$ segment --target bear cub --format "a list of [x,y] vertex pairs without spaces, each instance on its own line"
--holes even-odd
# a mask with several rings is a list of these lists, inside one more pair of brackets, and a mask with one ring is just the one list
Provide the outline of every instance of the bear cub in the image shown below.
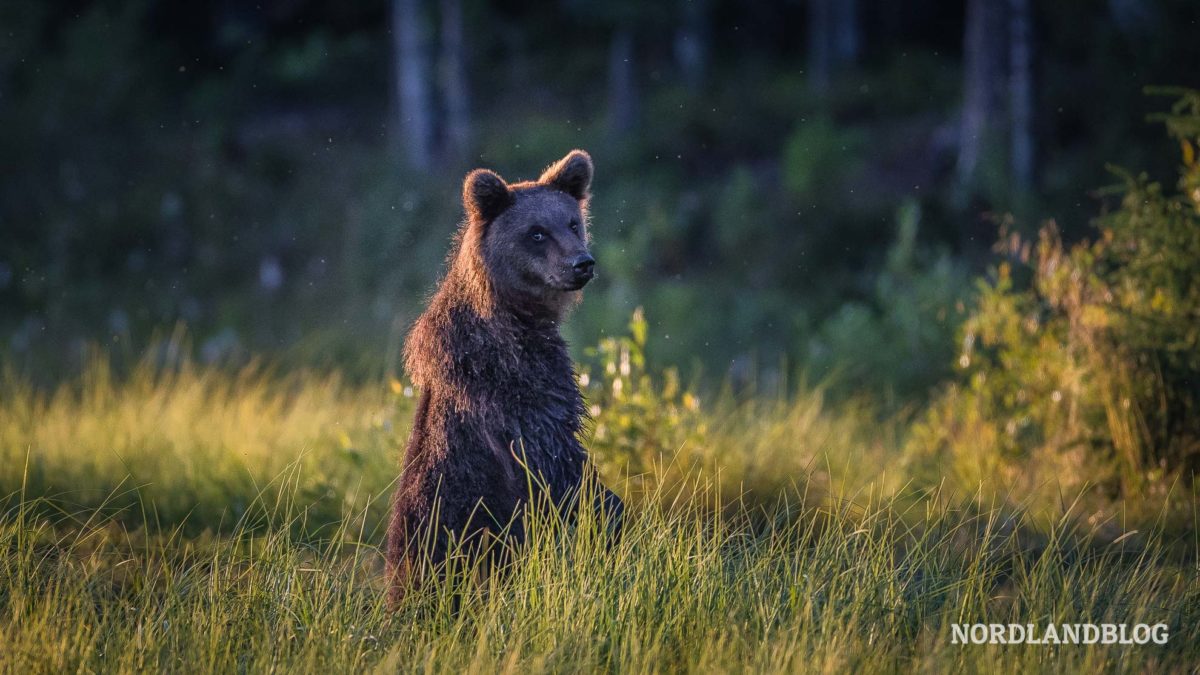
[[[579,437],[586,412],[559,324],[595,273],[595,259],[590,255],[587,210],[593,165],[588,153],[576,149],[548,168],[538,180],[510,184],[491,171],[480,169],[467,174],[462,192],[466,215],[454,240],[443,279],[405,341],[405,368],[421,393],[392,508],[387,537],[386,554],[392,605],[444,561],[454,539],[465,553],[477,553],[501,534],[518,543],[525,538],[520,512],[530,504],[549,503],[570,518],[583,483],[596,475]],[[619,527],[623,505],[617,495],[596,483],[596,507],[615,532]]]

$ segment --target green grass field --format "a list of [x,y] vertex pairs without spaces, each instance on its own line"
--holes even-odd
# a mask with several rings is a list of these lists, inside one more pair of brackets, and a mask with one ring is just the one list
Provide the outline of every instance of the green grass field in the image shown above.
[[[826,403],[817,388],[784,400],[702,403],[673,384],[640,384],[623,364],[589,384],[589,399],[601,401],[590,443],[610,481],[631,503],[626,535],[611,551],[587,521],[569,532],[549,518],[537,520],[517,566],[504,575],[460,569],[390,614],[384,606],[381,554],[387,501],[411,413],[411,394],[398,382],[351,386],[332,375],[142,365],[117,378],[100,359],[79,378],[48,394],[11,375],[0,386],[0,669],[7,672],[359,672],[365,670],[451,672],[701,672],[926,671],[1185,672],[1200,664],[1200,580],[1197,568],[1196,493],[1179,483],[1132,503],[1104,500],[1091,492],[1064,493],[1056,483],[1014,493],[1011,482],[965,484],[962,470],[932,476],[904,451],[905,424],[873,417],[865,405]],[[954,623],[1167,623],[1166,645],[961,645],[952,643]],[[599,395],[617,380],[629,381],[615,398]]]

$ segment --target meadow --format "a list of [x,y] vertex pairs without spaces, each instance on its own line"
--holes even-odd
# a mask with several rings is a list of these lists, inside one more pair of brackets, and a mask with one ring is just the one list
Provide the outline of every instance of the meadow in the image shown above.
[[[1200,80],[1197,0],[1088,3],[867,0],[499,3],[482,0],[211,3],[5,1],[0,9],[0,440],[0,673],[685,672],[1197,672],[1200,668]],[[624,536],[613,546],[588,519],[570,526],[536,512],[509,569],[454,567],[390,611],[385,605],[384,526],[418,395],[398,367],[400,342],[425,303],[463,210],[463,175],[482,166],[518,181],[572,148],[588,149],[598,169],[589,209],[599,274],[564,327],[591,415],[584,441],[603,478],[628,504]],[[1147,644],[959,644],[964,633],[1098,624],[1157,627]]]
[[[48,391],[10,373],[0,386],[0,670],[7,672],[388,672],[657,672],[1002,671],[1185,672],[1200,660],[1200,580],[1197,576],[1196,493],[1179,481],[1135,498],[1106,499],[1095,490],[1064,492],[1062,480],[1015,492],[1000,473],[975,483],[949,467],[935,480],[910,450],[911,418],[882,416],[863,401],[830,402],[820,386],[773,397],[691,393],[674,373],[646,373],[635,320],[633,337],[601,344],[582,378],[595,417],[587,440],[608,480],[631,504],[625,536],[612,550],[587,520],[572,528],[540,515],[517,565],[504,573],[458,568],[390,613],[383,602],[382,525],[414,399],[401,380],[349,383],[334,373],[194,365],[176,349],[156,349],[132,368],[116,369],[99,353],[82,375]],[[1167,644],[955,645],[954,624],[1167,623]]]

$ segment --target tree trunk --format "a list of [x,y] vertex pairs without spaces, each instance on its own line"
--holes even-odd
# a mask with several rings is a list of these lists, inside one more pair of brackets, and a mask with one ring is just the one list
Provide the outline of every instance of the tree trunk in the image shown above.
[[855,0],[809,0],[809,70],[811,87],[816,91],[823,92],[827,90],[835,73],[845,66],[857,61],[859,50],[859,30],[857,18],[857,4]]
[[394,125],[392,141],[398,153],[410,167],[422,170],[429,168],[432,154],[432,116],[426,34],[421,14],[420,0],[391,0],[391,26],[394,49]]
[[467,157],[470,139],[469,98],[465,61],[465,49],[463,35],[463,20],[461,0],[440,0],[441,26],[440,79],[445,106],[445,158],[451,160],[462,160]]
[[1029,0],[1009,0],[1009,26],[1010,34],[1009,51],[1010,73],[1010,149],[1011,169],[1014,186],[1019,191],[1026,192],[1033,187],[1035,160],[1035,148],[1033,126],[1033,88],[1032,57],[1033,41],[1031,28]]
[[997,55],[1003,42],[1000,33],[1003,6],[995,0],[968,0],[964,42],[964,95],[957,166],[958,181],[963,190],[968,190],[975,177],[984,146],[995,127],[998,104],[997,82],[1001,75],[1002,61]]
[[809,41],[808,50],[808,68],[810,85],[815,91],[823,92],[828,89],[831,77],[832,59],[829,36],[832,31],[832,13],[830,0],[810,0],[808,14]]
[[636,72],[634,66],[634,47],[632,30],[627,26],[617,26],[610,43],[609,66],[609,90],[610,122],[613,133],[622,133],[632,130],[637,124],[638,105],[636,85]]
[[707,72],[709,52],[708,9],[708,0],[683,0],[682,20],[677,30],[674,45],[674,53],[685,83],[691,89],[698,89],[702,84]]
[[835,68],[840,68],[854,63],[858,60],[860,42],[859,37],[859,28],[857,18],[857,0],[842,0],[833,2],[833,30],[832,34],[834,63]]

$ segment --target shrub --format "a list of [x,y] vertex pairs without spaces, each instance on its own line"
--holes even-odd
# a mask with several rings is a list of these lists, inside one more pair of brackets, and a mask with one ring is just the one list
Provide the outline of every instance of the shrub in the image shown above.
[[[1196,469],[1200,458],[1200,232],[1200,170],[1194,148],[1200,138],[1200,92],[1180,92],[1181,100],[1163,120],[1184,151],[1178,190],[1173,192],[1143,175],[1121,174],[1122,184],[1108,192],[1120,197],[1118,207],[1096,220],[1097,240],[1065,246],[1052,223],[1042,228],[1035,243],[1015,235],[1003,237],[999,249],[1007,255],[989,282],[980,282],[977,307],[961,328],[960,380],[946,389],[914,431],[912,442],[918,456],[948,459],[960,477],[976,479],[985,471],[1013,469],[1031,456],[1045,461],[1062,486],[1079,485],[1083,476],[1099,480],[1113,493],[1128,494]],[[1023,471],[1027,480],[1046,480],[1045,470]]]
[[645,481],[661,465],[689,444],[702,444],[707,430],[703,417],[699,413],[699,401],[693,393],[682,386],[676,369],[663,370],[662,384],[656,384],[646,369],[645,354],[647,323],[640,307],[631,318],[628,336],[603,339],[596,348],[587,350],[600,371],[594,376],[585,368],[578,377],[586,395],[593,421],[590,439],[586,442],[602,471],[612,479],[627,474],[635,487]]

